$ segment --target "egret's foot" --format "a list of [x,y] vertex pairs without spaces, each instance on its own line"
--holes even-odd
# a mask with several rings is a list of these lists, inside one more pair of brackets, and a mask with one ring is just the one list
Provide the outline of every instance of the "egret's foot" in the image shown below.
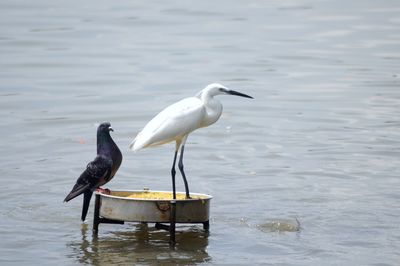
[[191,199],[193,198],[189,195],[186,195],[186,199]]
[[104,188],[98,188],[97,187],[96,192],[98,192],[102,194],[110,195],[111,193],[111,192],[108,188],[102,189]]

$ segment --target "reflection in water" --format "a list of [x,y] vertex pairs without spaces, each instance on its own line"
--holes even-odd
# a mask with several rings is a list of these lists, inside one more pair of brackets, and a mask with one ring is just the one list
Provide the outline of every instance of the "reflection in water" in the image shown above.
[[208,244],[208,233],[200,228],[196,227],[183,226],[178,228],[176,235],[177,244],[174,248],[169,245],[169,233],[163,230],[158,230],[153,227],[146,224],[133,224],[120,231],[101,233],[97,236],[93,234],[91,240],[87,236],[92,233],[87,224],[83,224],[81,228],[82,238],[78,241],[68,243],[67,246],[72,249],[71,257],[75,257],[79,263],[94,265],[106,265],[126,263],[131,265],[136,264],[164,264],[185,265],[211,261],[211,258],[206,251]]

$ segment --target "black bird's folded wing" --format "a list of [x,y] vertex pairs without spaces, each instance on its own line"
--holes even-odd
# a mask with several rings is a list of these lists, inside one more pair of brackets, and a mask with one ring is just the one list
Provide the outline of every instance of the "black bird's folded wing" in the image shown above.
[[92,191],[99,186],[103,184],[104,180],[107,180],[111,172],[112,164],[112,160],[103,156],[97,156],[94,161],[90,162],[84,172],[80,176],[71,191],[64,200],[66,202],[78,196],[86,191]]

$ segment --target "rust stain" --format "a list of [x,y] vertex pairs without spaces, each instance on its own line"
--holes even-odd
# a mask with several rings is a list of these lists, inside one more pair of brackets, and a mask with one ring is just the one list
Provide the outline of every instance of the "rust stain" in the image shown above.
[[155,202],[156,205],[159,211],[160,210],[161,212],[165,212],[169,210],[170,208],[170,204],[167,202]]
[[113,209],[109,207],[105,207],[103,210],[104,214],[111,216],[112,216],[113,210]]

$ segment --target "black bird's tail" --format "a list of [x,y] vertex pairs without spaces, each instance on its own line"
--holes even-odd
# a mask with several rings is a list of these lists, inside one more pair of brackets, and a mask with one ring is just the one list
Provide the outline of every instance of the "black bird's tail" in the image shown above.
[[87,184],[76,183],[70,193],[68,194],[64,200],[64,202],[67,202],[78,196],[87,190],[90,190],[91,184],[87,183]]
[[85,221],[89,206],[90,202],[93,192],[94,191],[88,190],[84,192],[83,204],[82,211],[81,220],[84,221]]

